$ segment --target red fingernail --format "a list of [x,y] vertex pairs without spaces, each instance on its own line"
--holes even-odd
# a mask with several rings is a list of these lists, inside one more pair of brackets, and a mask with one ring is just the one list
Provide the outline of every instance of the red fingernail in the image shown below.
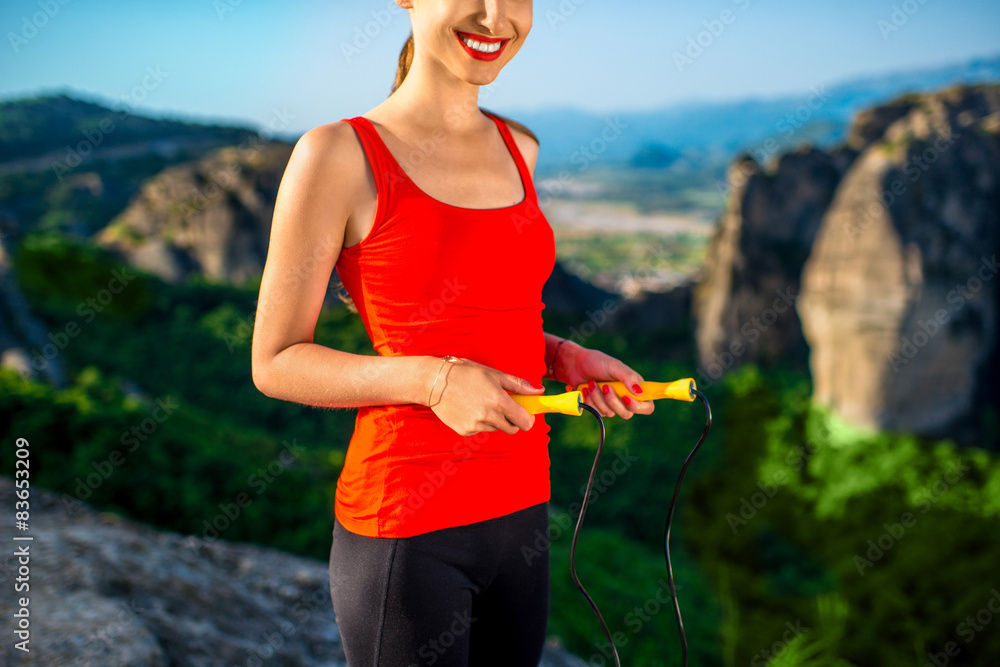
[[543,388],[543,385],[541,384],[532,383],[532,386],[537,389],[539,389]]
[[610,390],[608,385],[604,384],[602,390],[605,395],[607,395],[608,394]]
[[584,400],[586,400],[587,399],[589,390],[586,388],[585,387],[582,391],[582,395]]
[[596,382],[592,380],[590,381],[589,382],[589,388],[592,390],[596,389]]
[[633,393],[637,394],[641,394],[642,393],[642,389],[640,385],[638,384],[634,384],[632,385]]
[[631,401],[629,397],[628,396],[624,396],[622,399],[623,403],[627,406],[630,405]]

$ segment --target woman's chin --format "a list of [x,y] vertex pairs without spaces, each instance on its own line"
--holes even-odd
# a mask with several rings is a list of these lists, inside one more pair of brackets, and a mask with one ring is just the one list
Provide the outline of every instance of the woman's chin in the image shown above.
[[462,79],[471,84],[482,86],[488,85],[494,82],[499,74],[499,70],[489,72],[469,73]]

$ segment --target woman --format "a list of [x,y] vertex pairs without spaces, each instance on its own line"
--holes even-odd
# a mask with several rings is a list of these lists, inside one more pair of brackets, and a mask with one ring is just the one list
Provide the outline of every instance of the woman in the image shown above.
[[[395,0],[409,15],[413,31],[402,53],[395,86],[388,99],[364,115],[311,129],[298,140],[279,187],[253,339],[253,380],[267,396],[318,406],[358,409],[356,426],[337,485],[330,567],[331,596],[350,667],[424,665],[538,665],[544,641],[549,607],[549,557],[525,558],[520,550],[546,536],[549,493],[548,426],[511,399],[509,394],[541,394],[543,377],[566,383],[568,390],[589,381],[585,400],[607,417],[652,413],[652,401],[625,402],[597,387],[602,379],[641,383],[642,376],[617,359],[542,331],[540,290],[556,262],[552,230],[539,210],[532,179],[539,144],[529,130],[478,108],[479,87],[491,83],[520,49],[532,26],[532,0]],[[334,268],[357,307],[379,356],[350,354],[314,344],[312,333]]]

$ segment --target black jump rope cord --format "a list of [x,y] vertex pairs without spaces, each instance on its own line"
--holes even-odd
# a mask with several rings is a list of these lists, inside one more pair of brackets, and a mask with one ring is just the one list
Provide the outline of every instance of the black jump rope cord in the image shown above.
[[[687,643],[681,614],[677,598],[669,546],[670,530],[680,486],[691,460],[704,441],[711,427],[712,419],[711,411],[708,401],[700,391],[692,389],[692,393],[703,402],[706,412],[706,425],[699,440],[687,457],[681,469],[670,504],[665,530],[664,544],[669,584],[681,640],[683,666],[688,667]],[[570,566],[572,579],[590,605],[602,626],[612,649],[616,667],[621,667],[619,656],[611,634],[597,607],[578,579],[575,567],[575,551],[592,486],[603,450],[606,432],[603,419],[598,411],[590,405],[584,404],[580,406],[595,415],[600,425],[600,439],[597,452],[586,488],[582,505],[573,537],[570,556]]]

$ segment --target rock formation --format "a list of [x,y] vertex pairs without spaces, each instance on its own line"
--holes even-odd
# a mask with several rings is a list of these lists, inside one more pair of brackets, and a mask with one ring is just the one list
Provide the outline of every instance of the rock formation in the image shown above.
[[1000,86],[957,87],[933,94],[909,95],[856,115],[846,143],[829,152],[806,148],[779,156],[773,169],[766,170],[744,155],[729,169],[729,202],[707,257],[703,282],[696,287],[693,307],[700,364],[714,378],[745,361],[805,360],[807,351],[817,399],[860,426],[963,438],[984,404],[995,401],[997,317],[996,257],[1000,232]]
[[738,157],[727,174],[729,193],[727,206],[709,249],[701,281],[694,292],[693,315],[697,322],[696,339],[701,367],[715,380],[724,372],[749,361],[769,363],[791,356],[805,361],[806,351],[794,305],[799,289],[800,274],[824,212],[843,173],[853,157],[853,150],[843,149],[828,153],[810,147],[780,155],[770,171],[746,154]]
[[[13,633],[0,647],[0,664],[77,666],[82,667],[195,665],[222,666],[343,667],[346,663],[330,599],[328,564],[267,548],[160,531],[114,514],[97,511],[74,499],[65,504],[58,494],[32,486],[30,502],[30,542],[9,542],[15,546],[30,545],[29,591],[17,594],[29,597],[30,654],[16,649]],[[20,565],[11,546],[0,561],[0,584],[7,590],[0,598],[0,615],[11,620],[19,607],[12,586]],[[585,663],[548,644],[540,667],[583,667]],[[14,480],[0,476],[0,501],[10,517],[14,510]]]
[[820,228],[813,251],[805,267],[799,310],[812,352],[811,363],[816,399],[865,427],[918,432],[936,436],[959,435],[995,391],[998,299],[997,257],[1000,238],[1000,86],[949,89],[933,95],[913,95],[859,115],[848,143],[861,152],[840,184]]
[[129,263],[175,283],[184,281],[190,274],[198,274],[215,281],[237,284],[259,277],[264,266],[277,190],[292,149],[288,143],[259,140],[220,149],[201,160],[169,167],[145,183],[126,209],[95,236],[99,243],[122,254]]

